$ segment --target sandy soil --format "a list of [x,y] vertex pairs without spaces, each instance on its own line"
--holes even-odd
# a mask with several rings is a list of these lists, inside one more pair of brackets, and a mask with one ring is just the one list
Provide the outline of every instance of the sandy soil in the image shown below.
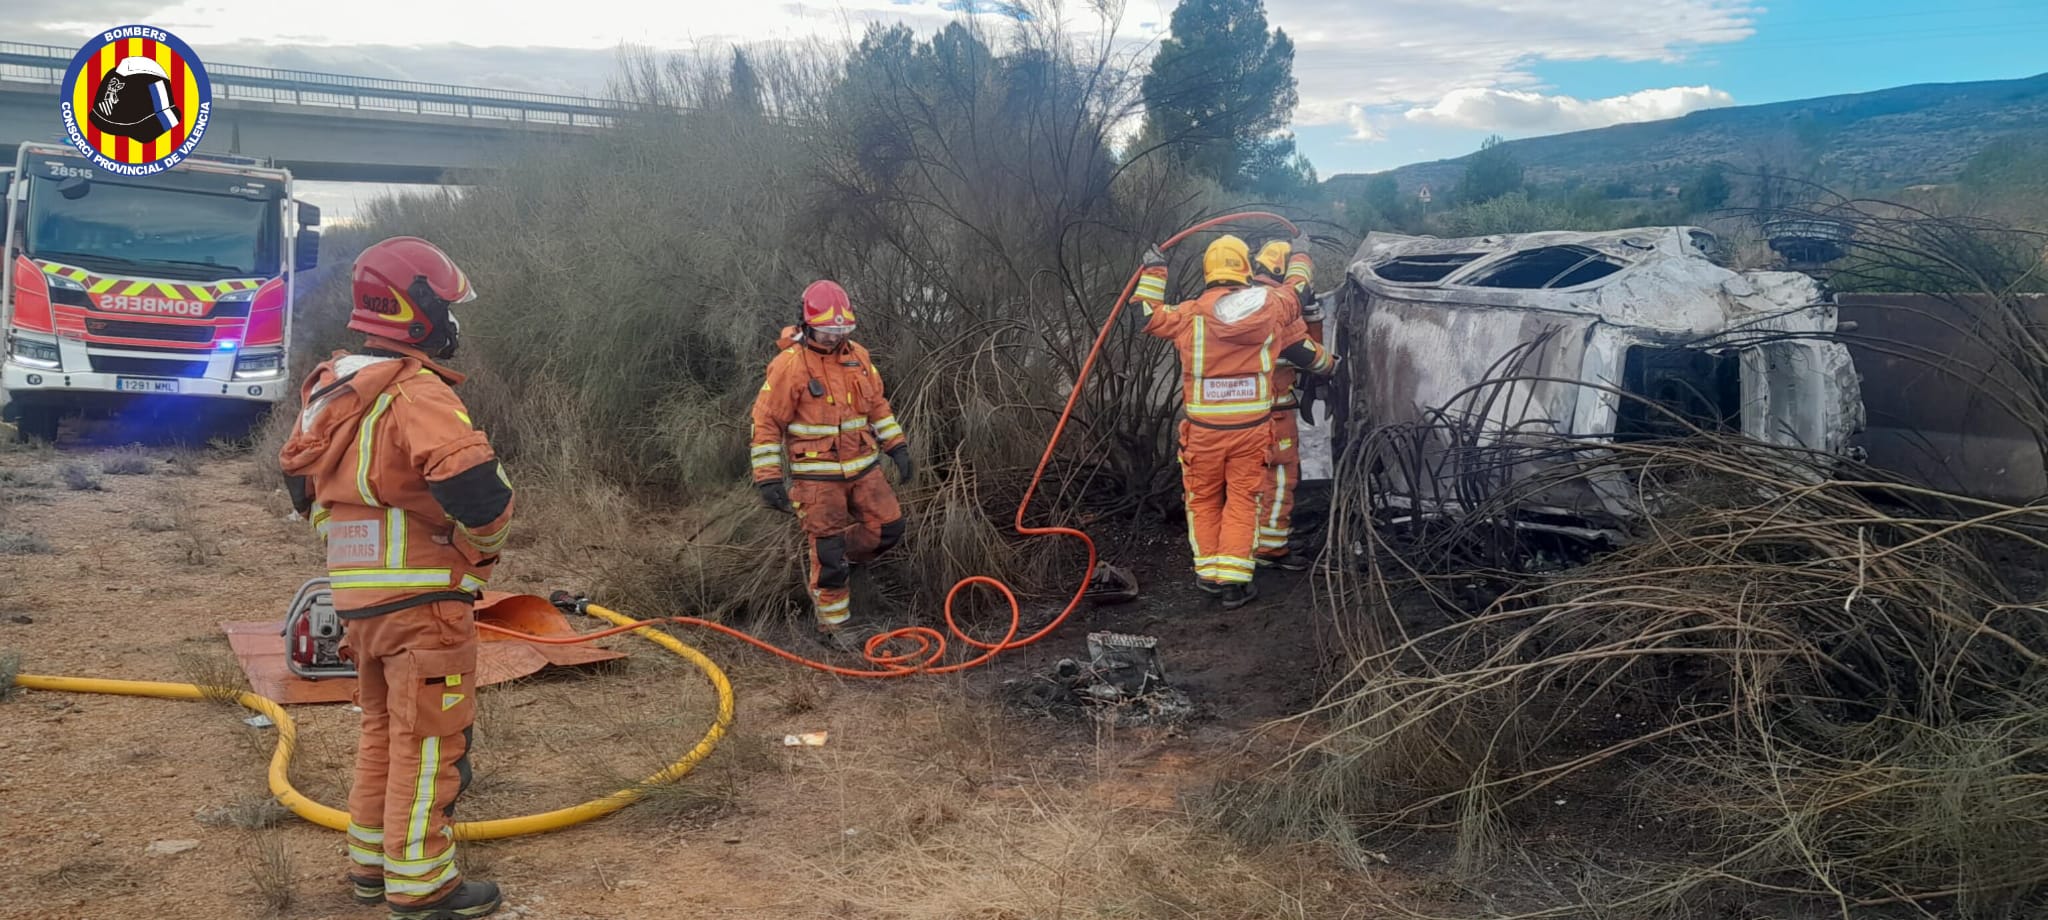
[[[552,834],[462,845],[464,866],[505,886],[509,916],[544,918],[766,917],[1370,916],[1397,878],[1362,887],[1316,852],[1248,854],[1197,831],[1182,802],[1240,759],[1247,728],[1307,703],[1326,656],[1312,632],[1307,578],[1265,577],[1266,597],[1233,615],[1213,607],[1182,577],[1185,547],[1168,536],[1122,539],[1117,561],[1137,566],[1149,584],[1141,603],[1080,613],[1056,637],[967,676],[860,682],[805,671],[717,637],[684,635],[727,668],[740,699],[735,731],[699,771],[615,816]],[[23,691],[0,707],[0,918],[266,917],[345,918],[382,916],[347,900],[341,835],[284,814],[259,830],[225,826],[215,815],[262,816],[272,730],[247,726],[233,705]],[[77,463],[88,473],[125,455],[100,446],[0,453],[0,533],[40,537],[44,551],[0,556],[0,653],[19,653],[24,673],[199,681],[233,667],[219,622],[280,616],[298,585],[321,570],[316,540],[246,455],[143,449],[147,473],[94,476],[99,488],[70,489],[62,468]],[[587,800],[654,771],[693,743],[710,719],[713,696],[688,667],[644,641],[626,635],[603,642],[632,656],[614,667],[544,673],[482,694],[475,782],[458,815],[470,819],[531,813]],[[1161,636],[1171,674],[1204,712],[1187,727],[1108,729],[1002,705],[1001,682],[1085,653],[1084,635],[1102,627]],[[293,778],[315,800],[342,805],[356,719],[345,706],[294,707],[302,738]],[[512,552],[495,586],[540,594],[577,586],[574,574]],[[828,730],[824,748],[785,748],[785,733]],[[181,855],[149,855],[152,841],[198,841]]]

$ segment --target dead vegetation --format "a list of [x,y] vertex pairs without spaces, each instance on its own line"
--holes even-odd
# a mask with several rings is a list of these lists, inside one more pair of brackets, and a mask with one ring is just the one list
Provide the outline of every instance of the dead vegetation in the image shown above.
[[1178,918],[1343,918],[1375,916],[1375,909],[1332,881],[1334,866],[1246,856],[1222,840],[1206,835],[1183,819],[1135,807],[1122,807],[1049,785],[1023,791],[997,804],[952,802],[922,794],[903,801],[882,831],[849,837],[849,854],[830,864],[822,879],[858,915],[907,920],[971,917]]
[[237,855],[246,877],[247,888],[254,897],[254,901],[275,918],[285,916],[296,900],[297,863],[283,836],[275,833],[258,832],[245,835]]
[[105,491],[97,471],[87,464],[79,461],[67,461],[59,469],[59,474],[68,489],[72,491]]
[[[175,652],[174,661],[177,672],[183,681],[199,687],[203,698],[210,702],[239,710],[239,696],[250,689],[247,677],[236,658],[224,645],[209,645],[185,648]],[[266,744],[260,749],[267,755],[269,748]]]
[[201,808],[195,815],[195,819],[203,826],[214,828],[231,828],[243,830],[260,830],[276,827],[292,814],[271,796],[250,794],[242,796],[226,804]]
[[128,475],[145,476],[153,473],[157,462],[138,445],[132,445],[109,453],[100,459],[99,464],[101,471],[108,475]]
[[[1611,803],[1572,834],[1591,841],[1631,839],[1636,822],[1656,819],[1665,830],[1650,845],[1603,849],[1595,883],[1556,893],[1554,904],[1495,904],[1481,916],[1699,917],[1740,903],[1802,904],[1849,918],[1887,908],[1992,917],[2026,909],[2048,877],[2038,830],[2048,823],[2039,764],[2048,763],[2048,597],[2012,563],[2048,558],[2048,507],[2008,507],[1928,490],[1801,453],[1718,436],[1619,444],[1530,435],[1462,437],[1459,517],[1412,516],[1388,507],[1372,482],[1432,432],[1383,427],[1350,445],[1340,463],[1332,545],[1348,552],[1329,561],[1327,629],[1353,656],[1353,670],[1315,707],[1281,726],[1304,739],[1268,773],[1220,794],[1211,814],[1251,840],[1323,837],[1361,854],[1420,832],[1449,840],[1453,878],[1510,873],[1559,804],[1588,795]],[[1621,472],[1639,506],[1624,543],[1606,553],[1558,557],[1514,525],[1521,507],[1564,479]],[[1521,479],[1505,474],[1539,455],[1549,471]]]
[[21,691],[14,683],[19,675],[23,658],[19,652],[11,650],[0,650],[0,702],[6,702]]

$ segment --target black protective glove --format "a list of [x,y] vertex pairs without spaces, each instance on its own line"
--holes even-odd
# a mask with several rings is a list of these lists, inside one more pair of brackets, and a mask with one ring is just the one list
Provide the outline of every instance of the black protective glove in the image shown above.
[[1169,265],[1168,259],[1157,246],[1149,246],[1141,261],[1141,265],[1147,268]]
[[790,501],[786,484],[780,480],[773,480],[757,484],[764,505],[770,509],[786,513],[794,513],[794,508]]
[[1320,394],[1320,385],[1312,379],[1305,385],[1297,402],[1297,411],[1301,420],[1312,426],[1316,424],[1314,409],[1314,405]]
[[907,483],[911,480],[914,473],[914,462],[908,447],[904,445],[890,451],[888,455],[896,464],[900,474],[899,483]]

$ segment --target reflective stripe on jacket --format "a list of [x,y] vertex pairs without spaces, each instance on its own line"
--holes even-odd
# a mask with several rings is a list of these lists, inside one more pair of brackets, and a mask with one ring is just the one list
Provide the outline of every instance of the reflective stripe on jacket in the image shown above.
[[[1293,335],[1293,331],[1298,324],[1303,335],[1318,346],[1322,345],[1323,330],[1320,311],[1311,319],[1301,306],[1314,295],[1311,288],[1312,268],[1307,254],[1297,252],[1290,256],[1287,272],[1283,279],[1257,278],[1258,283],[1285,295],[1275,300],[1285,316],[1283,339]],[[1299,374],[1292,363],[1277,357],[1272,383],[1276,394],[1273,408],[1277,411],[1294,410],[1298,405],[1297,383]]]
[[477,430],[451,386],[463,378],[405,347],[373,340],[377,348],[397,356],[336,354],[313,371],[302,386],[302,410],[280,456],[285,475],[300,479],[313,523],[324,538],[334,605],[343,616],[371,616],[439,600],[476,598],[484,589],[491,569],[509,536],[513,491],[483,432]]
[[781,480],[785,472],[798,479],[843,480],[859,477],[874,468],[880,456],[906,443],[906,436],[887,399],[883,380],[864,347],[849,340],[831,353],[822,353],[802,343],[787,346],[769,362],[763,384],[752,407],[751,470],[755,483]]
[[[1262,286],[1223,285],[1210,288],[1193,300],[1171,305],[1134,295],[1134,299],[1146,315],[1145,332],[1174,342],[1181,357],[1184,410],[1190,422],[1210,428],[1234,428],[1264,422],[1273,410],[1276,396],[1274,376],[1277,353],[1307,338],[1290,291]],[[1165,268],[1156,267],[1144,273],[1158,276],[1157,284],[1139,286],[1163,291]]]

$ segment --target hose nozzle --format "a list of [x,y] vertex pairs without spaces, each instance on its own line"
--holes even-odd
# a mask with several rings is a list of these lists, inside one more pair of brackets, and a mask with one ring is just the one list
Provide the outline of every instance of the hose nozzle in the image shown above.
[[588,597],[580,594],[574,595],[564,590],[556,590],[550,596],[550,602],[565,613],[573,613],[579,615],[587,615],[586,609],[590,601]]

